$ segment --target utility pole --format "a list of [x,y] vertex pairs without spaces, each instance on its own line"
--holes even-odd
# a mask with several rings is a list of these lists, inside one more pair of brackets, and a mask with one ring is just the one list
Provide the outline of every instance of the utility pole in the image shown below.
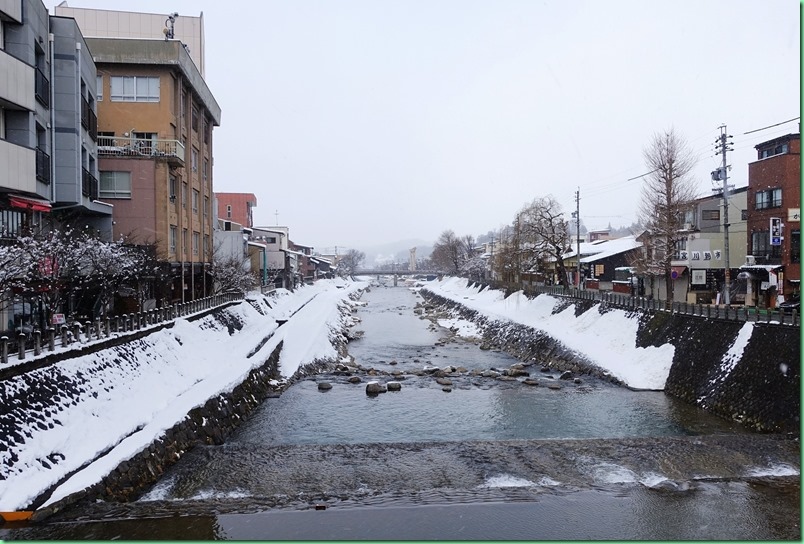
[[578,287],[580,288],[581,267],[580,262],[580,215],[579,210],[580,194],[580,190],[578,186],[575,194],[576,198],[576,249],[577,257],[578,279]]
[[733,137],[727,133],[725,124],[718,127],[721,133],[715,144],[716,154],[722,154],[722,166],[712,172],[712,177],[713,181],[722,181],[723,215],[724,239],[724,274],[725,278],[724,301],[726,305],[730,305],[730,286],[731,280],[729,254],[729,219],[728,215],[729,209],[728,199],[729,187],[727,182],[728,178],[727,151],[734,151],[730,141],[727,140]]

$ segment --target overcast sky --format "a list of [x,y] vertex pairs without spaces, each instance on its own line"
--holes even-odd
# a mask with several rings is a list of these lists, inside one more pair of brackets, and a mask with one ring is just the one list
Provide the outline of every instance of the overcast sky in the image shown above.
[[641,151],[655,132],[672,128],[685,137],[700,159],[694,172],[702,196],[712,193],[711,171],[721,164],[713,146],[721,124],[727,124],[736,151],[729,154],[732,180],[738,188],[747,185],[747,163],[756,159],[754,144],[798,129],[798,120],[749,135],[744,133],[800,116],[800,5],[797,0],[551,1],[523,0],[275,0],[271,1],[169,0],[69,0],[69,6],[205,16],[207,82],[222,109],[222,123],[214,132],[214,190],[256,194],[255,223],[288,225],[293,241],[321,249],[365,246],[413,238],[432,241],[445,229],[474,236],[510,223],[519,209],[533,198],[552,194],[569,216],[575,208],[574,192],[580,188],[580,215],[588,229],[627,225],[635,220],[641,180],[626,181],[647,172]]

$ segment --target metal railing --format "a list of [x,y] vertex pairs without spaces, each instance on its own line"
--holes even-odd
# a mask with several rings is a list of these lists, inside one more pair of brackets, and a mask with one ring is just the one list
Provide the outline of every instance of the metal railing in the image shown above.
[[42,70],[36,67],[35,74],[35,97],[46,107],[50,106],[49,100],[50,84],[48,79]]
[[224,305],[245,298],[239,293],[225,293],[188,302],[140,312],[109,317],[83,323],[75,322],[54,327],[50,327],[44,331],[34,330],[27,334],[19,331],[14,338],[7,336],[0,337],[0,364],[4,365],[25,360],[28,355],[38,356],[43,353],[55,351],[57,346],[64,348],[74,345],[80,345],[109,338],[113,334],[122,334],[142,330],[152,326],[171,323],[177,319]]
[[42,148],[36,147],[36,179],[48,185],[51,181],[51,161],[50,156],[41,149]]
[[109,157],[134,157],[174,159],[184,163],[185,153],[185,147],[179,140],[167,140],[101,136],[98,140],[98,155]]
[[778,309],[768,309],[752,307],[665,301],[653,298],[633,296],[626,294],[590,289],[581,289],[552,285],[536,285],[527,287],[499,282],[474,282],[477,284],[505,291],[506,295],[520,290],[530,297],[540,294],[548,294],[559,297],[600,302],[612,307],[629,310],[661,311],[676,314],[731,321],[748,322],[746,321],[801,327],[800,311],[785,312]]
[[83,168],[82,177],[82,194],[92,200],[97,200],[99,195],[99,184],[97,179],[87,169]]

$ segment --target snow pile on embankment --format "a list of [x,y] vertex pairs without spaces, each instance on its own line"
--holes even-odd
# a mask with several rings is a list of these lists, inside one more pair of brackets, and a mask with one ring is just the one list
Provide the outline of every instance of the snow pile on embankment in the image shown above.
[[[33,500],[65,478],[46,505],[100,481],[106,473],[147,446],[168,429],[184,419],[190,410],[239,385],[253,368],[260,366],[283,340],[278,369],[284,378],[292,376],[302,365],[338,356],[330,339],[342,329],[346,318],[340,309],[352,294],[366,285],[328,279],[291,293],[280,289],[273,297],[257,296],[229,308],[193,321],[178,318],[172,328],[166,328],[138,340],[80,357],[76,357],[0,382],[0,428],[5,446],[0,450],[0,512],[26,508]],[[279,328],[277,321],[289,320]]]
[[675,348],[670,343],[657,347],[636,347],[638,319],[622,310],[612,309],[602,314],[595,309],[585,312],[576,318],[573,305],[557,313],[553,312],[560,300],[545,293],[529,300],[522,292],[515,292],[505,299],[503,291],[488,289],[481,291],[479,286],[470,286],[465,278],[447,278],[443,280],[426,283],[423,289],[458,303],[493,320],[508,321],[524,325],[543,332],[584,357],[632,388],[663,390],[672,365]]

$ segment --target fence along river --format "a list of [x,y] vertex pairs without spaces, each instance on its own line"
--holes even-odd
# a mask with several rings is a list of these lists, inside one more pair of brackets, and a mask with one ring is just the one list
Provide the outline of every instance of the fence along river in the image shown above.
[[[155,487],[133,504],[87,504],[78,512],[62,512],[44,526],[0,530],[1,538],[386,539],[800,539],[797,446],[776,437],[753,434],[658,392],[635,392],[584,375],[568,381],[536,364],[525,368],[539,386],[493,374],[519,362],[503,353],[478,349],[478,343],[461,338],[413,313],[421,299],[404,287],[375,286],[362,297],[367,304],[359,310],[361,337],[350,344],[351,370],[316,374],[294,384],[279,397],[270,399],[222,446],[201,446],[186,454]],[[401,390],[368,397],[364,389],[368,380],[401,382]],[[425,368],[465,367],[466,371],[439,378]],[[322,381],[333,386],[321,391]]]

